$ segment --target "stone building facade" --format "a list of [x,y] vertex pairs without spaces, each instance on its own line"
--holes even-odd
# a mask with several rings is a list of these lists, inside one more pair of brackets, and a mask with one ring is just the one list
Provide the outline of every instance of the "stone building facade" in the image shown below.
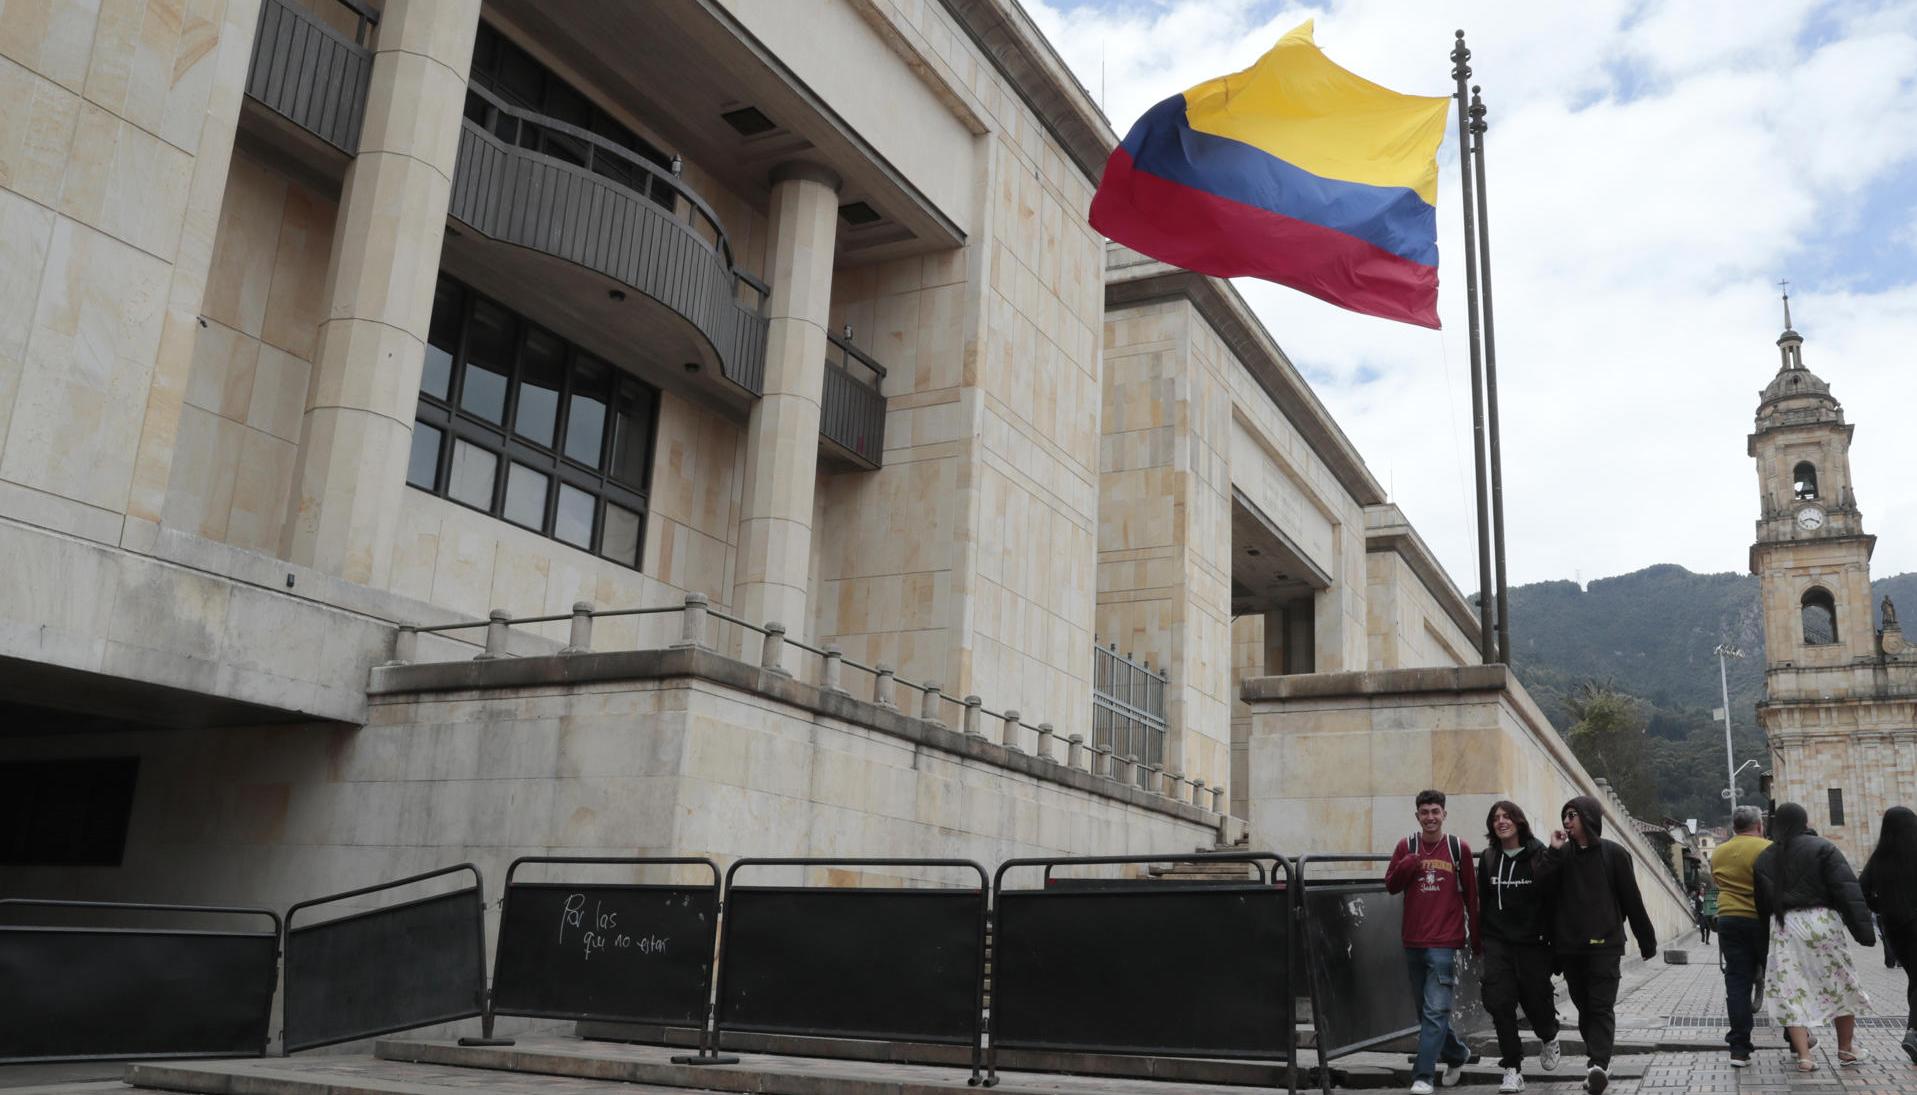
[[1853,430],[1829,385],[1803,364],[1803,337],[1790,327],[1786,298],[1786,328],[1778,340],[1781,368],[1762,392],[1747,452],[1756,460],[1761,508],[1750,556],[1751,572],[1760,578],[1766,652],[1766,695],[1757,712],[1771,749],[1771,798],[1803,804],[1819,832],[1836,842],[1858,868],[1873,846],[1876,828],[1886,807],[1917,801],[1917,652],[1904,638],[1893,603],[1873,604],[1869,565],[1876,538],[1866,532],[1852,483],[1848,452]]
[[[0,10],[0,493],[0,802],[10,808],[0,892],[277,904],[467,859],[493,873],[520,853],[895,856],[1181,851],[1244,834],[1257,779],[1246,679],[1458,665],[1476,645],[1470,609],[1287,356],[1231,287],[1106,245],[1084,216],[1115,133],[1013,0],[679,0],[595,7],[592,20],[535,0],[44,0]],[[1301,837],[1278,825],[1252,838],[1288,851]]]

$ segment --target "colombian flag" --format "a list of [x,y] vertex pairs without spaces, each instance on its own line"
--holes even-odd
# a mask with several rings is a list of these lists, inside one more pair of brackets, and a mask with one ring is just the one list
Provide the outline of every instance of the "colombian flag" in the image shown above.
[[1409,96],[1391,91],[1338,67],[1316,47],[1309,21],[1289,33],[1248,70],[1200,84],[1149,109],[1109,158],[1090,210],[1090,225],[1111,239],[1165,262],[1217,277],[1251,276],[1278,282],[1350,310],[1437,328],[1436,152],[1444,134],[1450,97]]

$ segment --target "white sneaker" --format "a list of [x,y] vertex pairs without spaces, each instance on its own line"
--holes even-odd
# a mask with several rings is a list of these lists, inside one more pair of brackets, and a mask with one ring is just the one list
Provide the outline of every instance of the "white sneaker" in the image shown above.
[[1541,1068],[1547,1071],[1555,1070],[1560,1062],[1562,1052],[1559,1038],[1554,1038],[1542,1044],[1539,1062]]
[[1503,1095],[1522,1091],[1525,1085],[1520,1070],[1515,1068],[1508,1068],[1503,1071],[1503,1078],[1498,1090]]
[[1609,1080],[1608,1073],[1604,1066],[1590,1065],[1587,1070],[1587,1076],[1585,1082],[1585,1091],[1591,1095],[1601,1095],[1607,1089]]
[[1450,1063],[1440,1062],[1439,1083],[1444,1087],[1454,1087],[1461,1081],[1463,1063]]
[[1434,1087],[1430,1081],[1421,1079],[1414,1081],[1409,1090],[1411,1095],[1434,1095]]

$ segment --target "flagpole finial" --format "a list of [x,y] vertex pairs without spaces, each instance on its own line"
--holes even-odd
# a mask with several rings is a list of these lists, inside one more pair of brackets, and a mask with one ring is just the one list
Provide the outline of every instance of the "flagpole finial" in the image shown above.
[[1469,78],[1472,72],[1467,63],[1471,56],[1471,52],[1465,44],[1465,32],[1460,28],[1455,35],[1456,43],[1450,56],[1454,63],[1453,78],[1462,81]]
[[1481,135],[1486,131],[1487,125],[1485,119],[1487,111],[1480,94],[1481,86],[1473,85],[1471,89],[1472,93],[1468,113],[1470,119],[1469,130],[1472,134]]

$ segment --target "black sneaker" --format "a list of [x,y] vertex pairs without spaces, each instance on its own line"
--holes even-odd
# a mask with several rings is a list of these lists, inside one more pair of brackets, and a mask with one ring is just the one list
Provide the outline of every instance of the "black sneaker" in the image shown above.
[[1746,1068],[1751,1066],[1751,1056],[1750,1051],[1732,1051],[1730,1057],[1730,1063],[1733,1068]]
[[1585,1082],[1585,1091],[1591,1095],[1601,1095],[1607,1089],[1609,1080],[1608,1073],[1605,1067],[1597,1065],[1591,1065],[1587,1070],[1587,1074]]
[[1917,1064],[1917,1028],[1912,1028],[1907,1033],[1901,1043],[1901,1047],[1910,1058],[1913,1064]]

